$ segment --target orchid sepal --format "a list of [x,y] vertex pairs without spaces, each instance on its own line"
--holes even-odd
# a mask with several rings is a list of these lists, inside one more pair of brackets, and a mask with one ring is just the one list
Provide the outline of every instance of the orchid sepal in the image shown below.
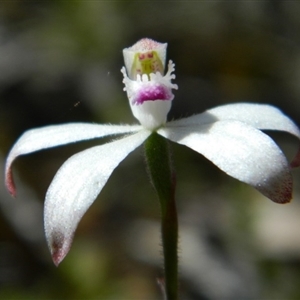
[[78,224],[82,217],[101,191],[113,171],[125,157],[143,143],[152,132],[146,130],[142,130],[138,132],[118,140],[98,146],[93,147],[78,153],[69,158],[58,171],[49,187],[46,195],[44,215],[45,231],[47,241],[55,265],[59,264],[67,254],[71,246],[74,234]]
[[18,156],[32,153],[38,151],[84,140],[87,140],[104,137],[104,136],[138,132],[142,127],[139,125],[111,125],[109,124],[103,125],[88,123],[67,123],[69,124],[52,125],[26,131],[16,142],[10,151],[6,161],[5,172],[5,184],[10,194],[14,197],[16,197],[16,190],[11,167],[13,162]]
[[290,201],[292,197],[292,179],[288,162],[282,152],[270,137],[260,131],[249,125],[239,121],[234,121],[227,120],[223,121],[217,121],[210,123],[205,123],[200,126],[187,126],[179,127],[167,126],[158,130],[158,133],[174,142],[187,146],[203,155],[230,176],[250,185],[257,189],[263,194],[273,201],[279,203],[286,203]]

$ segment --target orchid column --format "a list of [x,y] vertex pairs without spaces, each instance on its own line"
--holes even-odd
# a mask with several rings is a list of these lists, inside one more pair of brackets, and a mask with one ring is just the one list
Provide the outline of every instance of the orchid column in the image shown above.
[[175,96],[172,93],[172,88],[177,90],[177,85],[170,83],[176,76],[171,74],[174,70],[174,65],[170,60],[168,73],[164,76],[163,75],[165,64],[166,50],[167,44],[162,44],[149,39],[143,39],[131,47],[123,50],[126,68],[130,78],[127,77],[125,68],[121,69],[124,76],[125,89],[127,93],[133,114],[140,122],[143,126],[153,132],[145,142],[145,150],[146,160],[151,181],[157,193],[160,202],[161,210],[161,218],[162,241],[164,260],[164,268],[165,278],[160,284],[163,292],[166,299],[178,299],[178,260],[177,256],[178,228],[177,215],[175,199],[175,175],[171,165],[168,141],[155,132],[155,131],[166,123],[166,118],[171,106],[171,102]]

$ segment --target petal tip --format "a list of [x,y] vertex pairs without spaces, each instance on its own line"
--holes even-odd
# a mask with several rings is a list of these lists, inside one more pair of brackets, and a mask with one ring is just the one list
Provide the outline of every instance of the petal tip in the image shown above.
[[280,182],[277,178],[277,180],[271,179],[266,183],[262,185],[260,185],[256,187],[261,193],[274,202],[280,204],[286,204],[290,202],[291,202],[292,198],[293,184],[292,178],[290,173],[289,172],[284,175],[288,176],[285,178],[281,178]]
[[65,235],[60,231],[55,230],[52,234],[49,242],[49,246],[53,262],[57,267],[63,260],[68,253],[70,249],[72,241],[72,236],[71,238],[65,237]]
[[6,170],[5,179],[5,184],[8,191],[12,197],[16,197],[16,189],[15,185],[11,168],[9,168]]
[[55,249],[57,250],[53,250],[52,255],[51,253],[53,262],[57,268],[59,265],[62,261],[66,255],[66,253],[62,253],[64,252],[60,249]]
[[281,204],[286,204],[290,203],[292,199],[292,195],[290,194],[286,196],[281,196],[274,199],[270,199],[276,203]]
[[291,169],[292,168],[295,168],[300,166],[300,149],[299,149],[296,155],[290,164]]
[[280,204],[286,204],[291,202],[292,198],[292,184],[293,183],[289,182],[288,183],[281,187],[280,187],[274,191],[275,192],[271,194],[269,198],[274,202]]

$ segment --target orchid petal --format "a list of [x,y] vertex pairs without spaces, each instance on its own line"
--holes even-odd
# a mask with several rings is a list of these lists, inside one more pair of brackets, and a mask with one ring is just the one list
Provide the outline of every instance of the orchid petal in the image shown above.
[[[217,121],[234,120],[246,123],[258,129],[267,130],[275,130],[287,132],[295,136],[300,140],[300,130],[292,120],[285,115],[278,109],[272,106],[263,104],[238,103],[234,104],[230,104],[221,106],[208,110],[203,113],[176,121],[170,122],[167,126],[183,126],[200,125],[210,123]],[[300,148],[291,163],[291,167],[300,167]]]
[[265,134],[254,128],[244,123],[237,121],[219,121],[214,123],[200,126],[180,127],[168,127],[159,129],[158,133],[167,138],[173,141],[187,146],[200,153],[229,175],[256,188],[263,194],[275,202],[284,203],[291,201],[292,180],[287,161],[285,157],[274,141]]
[[258,129],[284,131],[296,136],[300,139],[300,132],[295,123],[278,109],[272,106],[263,104],[238,103],[234,104],[231,104],[219,106],[206,111],[203,113],[195,115],[175,121],[169,123],[169,126],[183,126],[200,125],[210,123],[217,121],[234,120],[246,123]]
[[126,156],[144,142],[151,132],[143,129],[142,131],[116,141],[91,148],[74,155],[66,161],[56,174],[46,194],[44,218],[46,236],[53,260],[56,265],[60,263],[69,251],[72,241],[73,235],[81,218],[93,202],[100,192],[113,171]]
[[26,131],[13,146],[7,158],[5,171],[6,177],[6,186],[10,193],[14,196],[16,195],[16,191],[13,179],[11,167],[12,163],[18,156],[34,152],[40,150],[83,140],[86,140],[103,137],[109,135],[135,132],[141,129],[141,125],[128,126],[130,125],[101,125],[85,123],[68,123],[70,124],[56,125],[43,127]]

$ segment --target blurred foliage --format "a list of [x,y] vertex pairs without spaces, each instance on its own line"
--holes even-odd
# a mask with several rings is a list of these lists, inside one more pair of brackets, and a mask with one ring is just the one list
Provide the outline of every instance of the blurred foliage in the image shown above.
[[[131,45],[144,36],[169,44],[168,57],[176,63],[176,82],[179,86],[169,119],[187,116],[221,104],[244,101],[273,104],[281,108],[300,125],[300,18],[299,1],[55,1],[0,1],[0,155],[2,168],[7,153],[15,140],[26,130],[30,128],[66,122],[134,123],[123,88],[120,70],[122,66],[122,49]],[[19,159],[14,165],[19,191],[18,200],[9,199],[1,178],[0,199],[0,299],[161,299],[155,279],[162,276],[159,237],[159,207],[145,170],[142,147],[129,156],[113,174],[96,202],[84,217],[76,233],[73,246],[65,261],[57,268],[53,267],[43,234],[43,226],[41,221],[43,199],[47,188],[58,167],[72,154],[100,142],[92,141],[39,152]],[[300,224],[299,173],[295,172],[295,185],[294,202],[285,206],[275,205],[250,188],[226,176],[201,156],[186,148],[172,144],[174,161],[177,171],[177,196],[181,233],[180,243],[181,289],[182,299],[300,299],[300,241],[298,230]],[[291,159],[298,145],[292,137],[279,134],[273,136]]]

